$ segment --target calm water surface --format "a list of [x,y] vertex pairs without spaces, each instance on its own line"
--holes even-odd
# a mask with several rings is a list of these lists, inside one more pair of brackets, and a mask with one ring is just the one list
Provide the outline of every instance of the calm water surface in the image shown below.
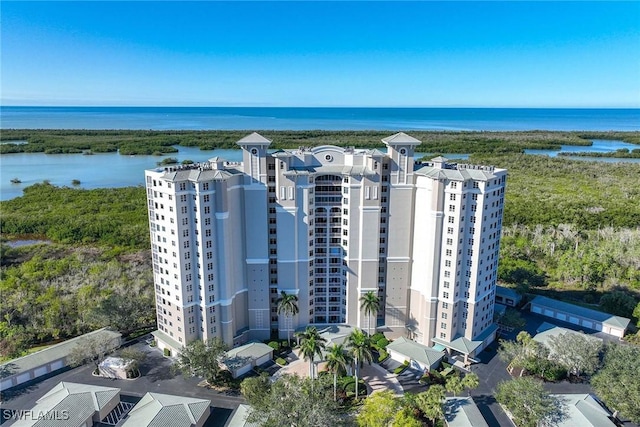
[[0,129],[116,129],[191,130],[307,130],[311,129],[338,130],[499,130],[507,131],[522,130],[606,131],[611,130],[625,131],[640,130],[640,109],[585,109],[477,108],[305,108],[243,107],[22,107],[0,106]]
[[[72,186],[72,180],[76,179],[82,181],[78,187],[87,189],[96,188],[144,185],[144,170],[155,167],[164,157],[175,157],[180,161],[189,159],[199,163],[217,155],[229,161],[242,161],[242,150],[225,149],[209,150],[203,151],[196,147],[178,147],[180,152],[165,156],[140,155],[136,156],[123,156],[116,153],[107,153],[90,155],[68,154],[17,153],[0,156],[0,200],[7,200],[21,195],[24,187],[46,180],[57,186]],[[638,148],[638,146],[620,141],[595,140],[592,147],[562,146],[562,150],[526,150],[528,153],[555,156],[561,151],[570,151],[575,152],[586,151],[599,152],[614,151],[621,148]],[[640,163],[640,159],[623,159],[575,157],[580,160],[592,160],[608,162],[618,162],[622,161]],[[468,159],[468,154],[445,154],[444,156],[453,159]],[[14,185],[10,181],[14,178],[18,178],[23,182]],[[419,159],[427,153],[416,153],[414,158]]]

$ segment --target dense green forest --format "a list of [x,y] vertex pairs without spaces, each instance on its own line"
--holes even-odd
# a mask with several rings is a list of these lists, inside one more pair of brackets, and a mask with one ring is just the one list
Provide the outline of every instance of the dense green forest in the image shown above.
[[622,148],[615,151],[609,152],[561,152],[557,155],[564,156],[590,157],[607,158],[640,158],[640,149],[634,149],[630,150],[626,148]]
[[[49,184],[39,184],[26,188],[23,196],[0,203],[0,228],[3,238],[35,237],[49,240],[55,243],[12,249],[2,244],[0,293],[4,299],[0,309],[0,355],[20,355],[28,346],[58,338],[69,337],[106,324],[108,310],[121,314],[114,325],[125,332],[152,323],[154,318],[153,287],[150,262],[148,224],[144,189],[139,187],[88,190],[56,187]],[[631,301],[625,307],[633,307],[639,298],[640,280],[640,164],[584,162],[527,155],[511,154],[502,156],[474,155],[470,162],[495,165],[510,170],[507,185],[499,276],[502,281],[520,289],[584,303],[599,303],[604,291],[620,288]],[[602,304],[601,309],[616,311],[610,305]]]
[[109,325],[125,334],[153,325],[155,320],[155,304],[150,257],[146,252],[116,256],[103,249],[84,247],[77,248],[56,244],[42,244],[14,249],[2,244],[0,293],[2,297],[0,329],[0,356],[5,357],[19,356],[32,345],[75,336]]
[[[175,145],[198,147],[204,150],[219,148],[237,148],[236,142],[251,131],[186,131],[106,130],[27,130],[5,129],[0,136],[0,154],[23,152],[42,152],[51,154],[105,152],[118,152],[123,155],[140,154],[154,154],[159,155],[176,152]],[[410,134],[424,142],[417,148],[417,152],[440,153],[521,153],[525,149],[559,149],[561,145],[591,146],[591,139],[621,140],[640,145],[640,132],[583,132],[539,131],[498,132],[480,131],[411,131]],[[278,131],[268,130],[259,132],[273,141],[271,148],[293,148],[329,144],[370,148],[383,146],[380,140],[390,135],[393,131]]]

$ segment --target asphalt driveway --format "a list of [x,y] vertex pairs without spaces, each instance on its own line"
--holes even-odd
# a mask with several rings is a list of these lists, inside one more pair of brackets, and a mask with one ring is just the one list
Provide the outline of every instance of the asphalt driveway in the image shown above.
[[61,381],[81,383],[109,387],[116,387],[121,389],[121,395],[133,399],[140,398],[147,392],[152,392],[206,399],[211,401],[211,415],[205,426],[210,427],[220,427],[224,426],[232,412],[245,400],[239,396],[229,396],[219,392],[198,386],[202,378],[185,378],[180,375],[176,375],[171,372],[171,360],[164,357],[159,349],[149,347],[142,339],[139,343],[132,345],[137,349],[144,351],[148,356],[140,368],[142,374],[140,378],[129,380],[110,379],[92,376],[94,365],[86,365],[65,371],[59,374],[22,388],[13,389],[3,393],[0,409],[27,410],[33,408],[39,399]]

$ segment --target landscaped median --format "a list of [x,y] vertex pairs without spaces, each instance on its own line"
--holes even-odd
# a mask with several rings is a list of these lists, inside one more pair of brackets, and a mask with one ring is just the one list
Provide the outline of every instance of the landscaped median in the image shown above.
[[405,360],[402,365],[394,369],[393,373],[397,375],[401,374],[403,372],[409,367],[410,362],[406,360]]

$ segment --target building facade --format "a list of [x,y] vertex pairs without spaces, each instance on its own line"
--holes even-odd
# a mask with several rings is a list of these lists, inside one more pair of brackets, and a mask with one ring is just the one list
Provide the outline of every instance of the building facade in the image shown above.
[[[365,329],[370,325],[395,336],[405,335],[424,345],[445,344],[458,339],[491,341],[493,310],[506,171],[490,167],[454,164],[441,157],[417,164],[412,157],[420,141],[401,132],[382,140],[388,151],[323,146],[293,150],[268,151],[270,141],[255,133],[237,141],[243,152],[243,162],[228,162],[218,158],[196,165],[160,168],[145,171],[159,331],[155,332],[160,346],[177,351],[192,340],[218,337],[233,346],[254,339],[267,339],[275,334],[285,338],[289,331],[310,324],[347,324]],[[277,301],[282,291],[297,296],[299,313],[291,318],[277,314]],[[378,295],[382,307],[373,321],[360,309],[360,297],[370,290]]]

